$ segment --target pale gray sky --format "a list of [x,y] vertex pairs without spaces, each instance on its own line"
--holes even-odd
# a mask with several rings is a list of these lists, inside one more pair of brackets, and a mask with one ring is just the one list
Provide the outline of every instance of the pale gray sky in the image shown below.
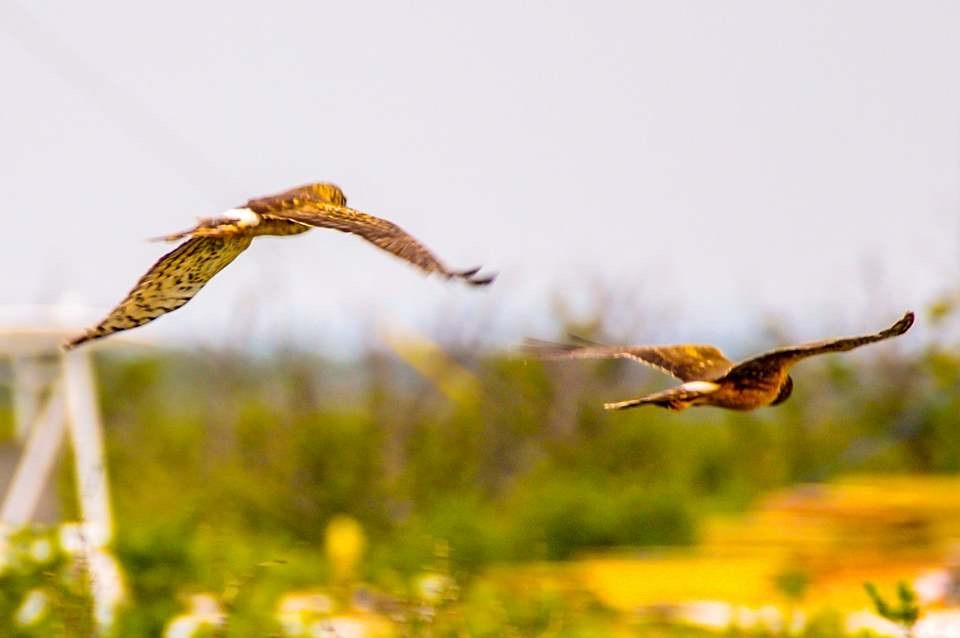
[[165,249],[142,241],[258,196],[307,181],[330,180],[342,186],[354,207],[395,220],[455,266],[484,265],[501,273],[498,283],[483,293],[429,279],[358,240],[330,231],[259,241],[184,309],[141,330],[145,337],[194,338],[220,345],[232,339],[300,338],[326,347],[351,343],[376,323],[427,331],[462,317],[487,316],[496,342],[550,329],[551,294],[587,299],[598,279],[621,288],[643,312],[673,319],[654,331],[658,339],[713,338],[778,317],[800,334],[879,327],[908,307],[920,309],[939,291],[956,286],[960,272],[960,5],[952,2],[312,2],[16,3],[0,0],[0,74],[4,79],[0,187],[5,199],[0,306],[67,301],[108,309]]

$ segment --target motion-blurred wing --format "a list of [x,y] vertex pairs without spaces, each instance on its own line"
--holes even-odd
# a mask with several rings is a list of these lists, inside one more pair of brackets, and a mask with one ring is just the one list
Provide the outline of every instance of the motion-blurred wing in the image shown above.
[[64,347],[70,349],[88,341],[101,338],[117,332],[141,326],[184,305],[198,293],[210,279],[224,268],[249,246],[252,238],[243,236],[225,237],[201,237],[188,240],[158,260],[140,280],[127,296],[105,319],[82,335],[68,342]]
[[305,202],[310,201],[345,206],[347,202],[345,195],[339,187],[330,183],[312,183],[292,188],[277,194],[249,200],[245,206],[259,213],[264,214],[299,208]]
[[275,196],[249,202],[246,207],[268,218],[285,219],[316,227],[330,228],[358,235],[376,246],[413,264],[428,273],[438,273],[448,278],[459,278],[473,285],[485,285],[494,281],[494,276],[477,276],[479,268],[456,271],[449,269],[417,240],[392,222],[351,209],[342,204],[323,201],[320,197],[311,195],[310,190],[324,185],[313,185]]
[[702,380],[707,381],[716,379],[727,373],[733,365],[718,348],[709,345],[693,344],[658,346],[615,346],[559,344],[535,340],[527,340],[526,350],[543,358],[550,359],[587,359],[628,358],[658,369],[684,381]]
[[805,358],[827,353],[848,351],[872,343],[899,336],[908,331],[913,324],[915,318],[913,312],[907,312],[902,318],[888,328],[873,334],[858,336],[829,339],[793,346],[779,348],[751,358],[735,366],[730,372],[730,376],[739,375],[755,376],[779,369],[784,366],[789,366]]

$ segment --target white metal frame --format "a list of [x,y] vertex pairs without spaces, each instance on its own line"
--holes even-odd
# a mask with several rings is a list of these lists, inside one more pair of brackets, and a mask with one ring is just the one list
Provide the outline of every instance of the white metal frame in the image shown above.
[[103,631],[112,624],[116,608],[123,598],[124,591],[120,569],[107,549],[114,533],[103,439],[103,431],[96,395],[95,375],[89,350],[82,348],[69,352],[62,352],[59,345],[74,332],[61,330],[0,330],[0,356],[11,358],[15,430],[23,445],[23,452],[0,505],[0,526],[9,532],[32,523],[43,492],[50,478],[62,442],[66,434],[75,458],[75,478],[81,521],[62,525],[61,540],[64,548],[86,563],[90,579],[97,624]]

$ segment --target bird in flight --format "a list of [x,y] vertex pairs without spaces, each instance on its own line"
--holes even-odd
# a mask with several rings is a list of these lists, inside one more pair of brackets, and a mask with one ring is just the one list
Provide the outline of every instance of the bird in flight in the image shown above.
[[681,380],[681,385],[639,398],[603,405],[606,410],[618,410],[648,405],[653,405],[675,410],[682,410],[692,406],[712,406],[743,411],[780,404],[789,398],[793,388],[793,381],[788,372],[791,366],[803,359],[821,354],[846,351],[904,334],[914,322],[914,313],[908,312],[889,328],[868,335],[830,339],[804,344],[778,348],[750,358],[735,365],[716,346],[692,344],[654,346],[607,346],[586,342],[578,344],[560,344],[528,339],[525,350],[546,359],[593,359],[626,358],[656,368]]
[[496,276],[479,274],[480,268],[450,270],[416,239],[391,222],[347,207],[345,194],[336,186],[328,183],[312,183],[270,196],[250,200],[244,206],[227,211],[219,216],[201,219],[193,228],[157,239],[168,241],[186,240],[155,263],[121,302],[99,323],[64,345],[66,349],[125,330],[143,325],[186,304],[217,274],[249,246],[255,237],[263,235],[290,235],[302,233],[314,228],[330,228],[357,235],[378,247],[411,263],[427,273],[437,273],[449,279],[459,279],[475,287],[490,284]]

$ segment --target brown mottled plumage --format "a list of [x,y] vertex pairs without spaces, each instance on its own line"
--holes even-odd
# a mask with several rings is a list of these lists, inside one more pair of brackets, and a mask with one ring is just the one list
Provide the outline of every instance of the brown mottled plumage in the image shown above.
[[300,234],[314,228],[330,228],[354,234],[430,273],[437,273],[449,279],[456,278],[476,286],[490,284],[495,276],[478,276],[479,268],[458,271],[449,269],[418,241],[393,223],[347,207],[345,194],[336,186],[328,183],[316,183],[295,188],[275,195],[249,200],[245,206],[227,212],[224,216],[202,219],[191,229],[159,238],[165,241],[188,240],[156,262],[121,303],[98,324],[64,345],[69,349],[91,340],[143,325],[186,304],[213,277],[245,250],[256,236]]
[[594,344],[569,345],[529,340],[526,350],[547,359],[592,358],[628,358],[668,373],[684,382],[679,386],[639,398],[604,405],[605,409],[616,410],[646,405],[655,405],[675,410],[704,405],[740,410],[749,410],[769,405],[777,405],[788,399],[794,384],[787,372],[792,365],[805,358],[831,352],[848,351],[858,347],[904,334],[914,322],[914,313],[908,312],[889,328],[870,335],[831,339],[777,349],[755,356],[736,365],[725,357],[721,351],[711,345],[628,346],[606,346]]

